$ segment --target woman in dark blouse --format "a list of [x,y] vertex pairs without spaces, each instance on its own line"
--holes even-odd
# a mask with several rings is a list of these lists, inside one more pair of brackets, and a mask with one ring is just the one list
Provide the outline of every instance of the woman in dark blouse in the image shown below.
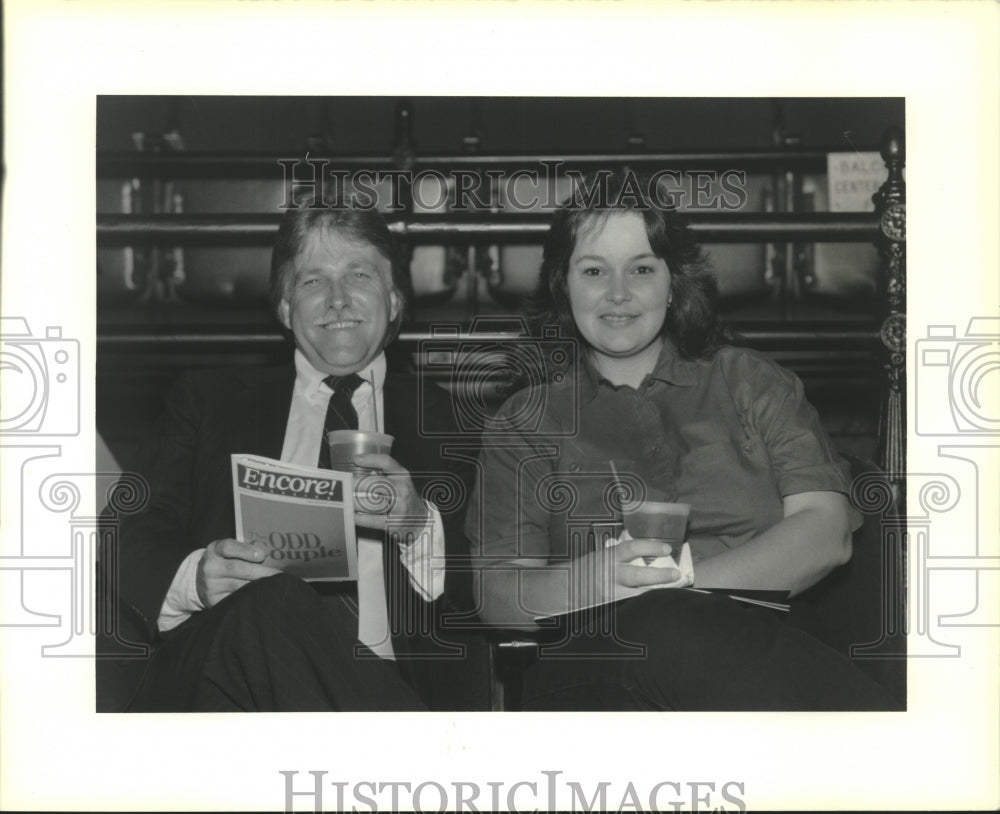
[[[525,676],[526,709],[890,709],[896,706],[887,693],[830,648],[765,611],[722,596],[670,589],[682,579],[678,568],[645,566],[641,557],[661,557],[670,547],[653,540],[625,540],[613,546],[595,545],[593,532],[617,520],[615,497],[623,489],[691,505],[688,531],[695,588],[804,591],[851,557],[851,533],[860,520],[847,503],[848,469],[832,448],[797,378],[761,355],[726,344],[715,315],[714,282],[687,227],[646,178],[622,173],[591,177],[555,215],[545,246],[538,300],[545,320],[579,341],[579,366],[550,374],[548,384],[517,392],[499,411],[496,432],[485,443],[477,497],[472,501],[467,529],[478,553],[480,618],[497,627],[536,630],[548,644]],[[562,623],[539,629],[538,618],[561,617]],[[540,340],[540,352],[549,356],[555,340]]]

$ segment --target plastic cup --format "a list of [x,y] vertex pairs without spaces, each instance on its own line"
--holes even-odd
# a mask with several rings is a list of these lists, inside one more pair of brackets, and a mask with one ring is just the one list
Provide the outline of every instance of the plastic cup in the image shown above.
[[690,504],[655,501],[643,501],[624,505],[622,509],[624,526],[633,539],[647,539],[670,543],[678,552],[685,539],[687,523],[690,511]]
[[394,440],[393,436],[382,433],[354,430],[335,430],[327,433],[327,440],[330,452],[331,469],[356,473],[370,471],[354,464],[354,457],[359,454],[374,453],[390,454]]

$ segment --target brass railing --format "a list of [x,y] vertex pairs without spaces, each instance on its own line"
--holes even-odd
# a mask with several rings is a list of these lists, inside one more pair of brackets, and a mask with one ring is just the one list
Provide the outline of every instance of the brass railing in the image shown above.
[[[905,384],[905,187],[902,176],[905,156],[902,132],[894,128],[885,134],[881,148],[890,176],[875,198],[875,213],[731,212],[688,212],[692,230],[702,242],[772,243],[846,242],[875,244],[881,253],[880,296],[883,305],[880,324],[864,322],[822,326],[793,323],[740,326],[749,344],[767,350],[866,351],[881,359],[883,391],[879,428],[879,462],[899,492],[904,484],[906,433]],[[788,146],[765,150],[556,155],[543,154],[479,155],[475,138],[466,154],[417,156],[412,139],[412,110],[404,103],[397,110],[397,140],[390,155],[321,157],[310,159],[342,169],[397,170],[466,168],[477,171],[543,167],[547,161],[568,169],[612,166],[693,168],[738,167],[763,173],[824,171],[827,151]],[[272,214],[224,214],[124,215],[100,214],[96,220],[98,246],[146,246],[189,244],[266,245],[274,238],[279,216]],[[544,213],[448,214],[413,214],[412,200],[404,198],[402,212],[387,214],[391,228],[406,245],[430,241],[475,245],[540,241],[549,226]],[[247,156],[159,152],[102,154],[97,157],[98,175],[105,178],[269,178],[286,181],[291,159],[279,156]],[[278,349],[284,340],[280,333],[219,327],[115,328],[102,324],[98,338],[98,349],[176,349],[247,347]],[[431,334],[414,324],[399,339],[407,350]]]
[[[692,230],[701,242],[768,242],[772,241],[819,242],[874,242],[880,238],[878,213],[732,213],[686,215]],[[237,245],[249,243],[270,244],[277,230],[281,214],[223,214],[187,215],[99,215],[97,219],[98,245],[167,244],[209,242]],[[551,217],[543,213],[511,215],[468,214],[387,216],[390,229],[403,241],[444,241],[457,239],[494,243],[508,241],[542,241]]]

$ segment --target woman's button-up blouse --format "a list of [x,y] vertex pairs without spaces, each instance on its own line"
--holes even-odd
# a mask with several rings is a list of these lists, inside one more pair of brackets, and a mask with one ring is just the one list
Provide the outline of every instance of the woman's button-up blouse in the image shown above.
[[620,493],[656,493],[655,498],[691,504],[688,535],[695,561],[740,545],[783,519],[783,497],[809,491],[849,492],[849,467],[834,451],[813,407],[805,400],[800,379],[763,356],[747,349],[724,347],[707,360],[682,360],[667,342],[654,370],[637,389],[603,381],[588,362],[559,382],[522,391],[509,398],[496,416],[500,430],[484,440],[479,481],[469,509],[467,528],[479,566],[521,557],[542,557],[551,561],[578,555],[594,544],[587,531],[619,519]]

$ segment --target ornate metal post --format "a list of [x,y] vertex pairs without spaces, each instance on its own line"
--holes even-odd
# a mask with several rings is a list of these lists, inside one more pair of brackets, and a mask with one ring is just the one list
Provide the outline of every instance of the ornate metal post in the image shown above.
[[887,306],[881,329],[884,358],[884,378],[878,444],[879,463],[885,472],[895,493],[899,514],[905,515],[906,445],[907,436],[906,417],[906,236],[905,185],[902,174],[905,161],[904,135],[900,128],[889,128],[883,138],[881,153],[888,169],[888,179],[873,197],[879,219],[881,232],[876,244],[882,259],[881,267]]

